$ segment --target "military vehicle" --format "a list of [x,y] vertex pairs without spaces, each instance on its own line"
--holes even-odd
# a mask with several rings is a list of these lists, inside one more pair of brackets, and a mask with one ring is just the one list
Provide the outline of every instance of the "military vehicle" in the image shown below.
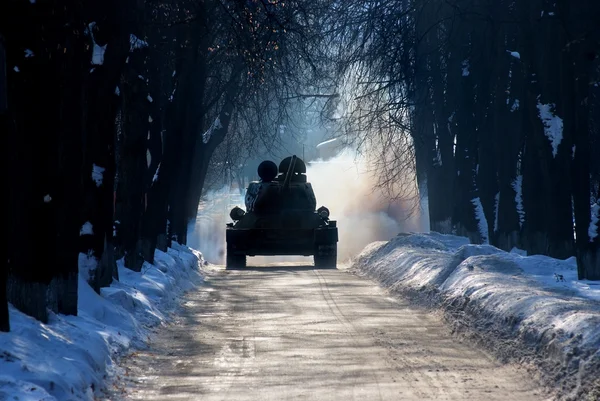
[[262,161],[258,167],[259,181],[250,183],[247,189],[245,200],[246,211],[239,207],[234,207],[229,214],[234,223],[227,223],[226,234],[227,251],[226,256],[226,268],[245,268],[247,256],[268,255],[291,255],[314,256],[314,265],[318,268],[336,268],[338,233],[336,221],[329,219],[330,211],[324,206],[316,208],[317,202],[311,185],[307,180],[305,163],[295,155],[282,159],[278,167],[273,161]]

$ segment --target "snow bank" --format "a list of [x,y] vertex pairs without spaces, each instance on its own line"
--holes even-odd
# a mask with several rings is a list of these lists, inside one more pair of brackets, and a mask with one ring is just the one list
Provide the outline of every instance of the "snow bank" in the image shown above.
[[537,367],[533,371],[542,381],[554,388],[557,399],[584,399],[600,395],[592,392],[600,390],[600,283],[577,280],[576,259],[558,260],[543,256],[524,256],[518,250],[508,253],[489,245],[471,245],[466,238],[430,233],[426,234],[402,234],[387,242],[373,243],[366,248],[351,265],[354,270],[377,280],[384,286],[395,292],[407,295],[414,301],[444,310],[446,319],[458,333],[478,342],[503,360]]
[[120,280],[103,289],[99,296],[80,276],[78,294],[78,317],[52,314],[48,324],[43,324],[10,306],[11,333],[0,333],[0,400],[62,401],[75,400],[94,400],[102,391],[105,380],[116,371],[112,358],[132,346],[143,347],[151,328],[168,320],[167,313],[173,309],[180,294],[202,281],[197,264],[202,261],[202,255],[198,252],[174,243],[167,253],[155,250],[155,264],[144,263],[141,274],[125,268],[122,260],[118,261],[118,267]]

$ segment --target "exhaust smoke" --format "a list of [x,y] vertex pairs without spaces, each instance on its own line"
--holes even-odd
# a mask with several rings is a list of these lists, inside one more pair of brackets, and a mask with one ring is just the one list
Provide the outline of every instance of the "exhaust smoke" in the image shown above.
[[360,253],[365,246],[374,241],[387,240],[403,231],[413,231],[418,232],[426,230],[428,222],[420,212],[416,194],[409,194],[411,200],[389,202],[383,190],[376,187],[378,177],[370,168],[367,158],[349,149],[345,149],[336,156],[325,161],[318,160],[310,163],[307,169],[307,174],[317,197],[317,204],[327,206],[331,212],[331,219],[337,220],[339,236],[338,251],[338,261],[344,262]]
[[[428,231],[428,218],[425,208],[420,207],[417,194],[407,194],[408,200],[388,201],[383,190],[376,188],[377,177],[370,169],[366,157],[357,155],[354,151],[346,149],[331,159],[311,161],[307,165],[308,181],[312,184],[317,200],[317,207],[326,206],[331,212],[330,218],[337,221],[339,235],[338,252],[338,262],[345,262],[359,253],[365,246],[374,241],[387,240],[401,232],[419,232]],[[244,196],[235,190],[231,191],[228,186],[220,190],[208,192],[201,203],[196,221],[191,223],[188,232],[188,245],[202,251],[207,262],[215,264],[225,264],[225,224],[231,221],[228,213],[235,205],[245,209]],[[301,262],[312,265],[312,258],[282,256],[248,257],[248,265],[263,265],[269,263]],[[411,176],[407,173],[406,180],[414,180]]]

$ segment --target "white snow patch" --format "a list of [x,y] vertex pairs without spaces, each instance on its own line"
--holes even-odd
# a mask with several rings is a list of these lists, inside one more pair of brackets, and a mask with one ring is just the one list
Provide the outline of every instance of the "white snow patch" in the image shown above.
[[598,231],[600,218],[600,203],[598,201],[592,205],[591,210],[591,217],[590,224],[588,230],[588,235],[591,243],[595,240],[598,235]]
[[514,189],[515,193],[515,199],[516,207],[519,218],[519,222],[521,229],[525,220],[525,210],[523,205],[522,190],[522,186],[523,176],[519,174],[515,179],[512,184],[512,188]]
[[147,100],[151,103],[153,102],[153,99],[149,93],[147,96]]
[[160,165],[158,165],[152,180],[153,183],[157,181],[158,179],[159,174],[161,165],[161,163],[158,164]]
[[119,86],[116,86],[115,90],[115,94],[118,96],[120,96],[121,93],[120,90]]
[[52,199],[50,195],[48,194],[46,194],[43,199],[44,201],[44,203],[48,203],[52,201]]
[[80,229],[80,236],[89,235],[93,235],[93,226],[91,222],[88,221],[84,223]]
[[521,56],[519,52],[507,50],[508,53],[513,57],[519,59],[521,59]]
[[563,119],[554,114],[555,104],[540,104],[540,97],[538,97],[537,107],[538,109],[538,114],[544,126],[544,131],[551,143],[553,150],[553,156],[556,157],[558,151],[558,147],[563,139]]
[[33,51],[29,49],[25,49],[24,54],[25,52],[25,58],[30,58],[34,56],[34,52]]
[[478,222],[478,227],[483,243],[489,243],[488,226],[487,219],[486,219],[481,201],[479,197],[470,200],[474,207],[475,216]]
[[146,41],[139,39],[136,35],[132,34],[130,34],[130,52],[133,52],[134,50],[143,48],[148,46],[148,44]]
[[203,143],[208,143],[210,140],[215,130],[220,129],[223,127],[219,118],[217,117],[213,123],[206,132],[204,132],[202,137],[203,141]]
[[[166,253],[155,250],[155,264],[144,264],[142,273],[137,273],[125,268],[122,259],[118,261],[120,281],[113,282],[110,287],[101,289],[101,295],[94,292],[85,279],[84,274],[80,275],[78,286],[78,316],[70,316],[51,314],[49,324],[43,324],[9,305],[11,332],[0,334],[0,399],[34,401],[82,400],[89,401],[105,398],[105,380],[123,374],[113,361],[114,357],[133,347],[144,347],[150,333],[150,328],[166,321],[183,291],[190,289],[201,282],[197,264],[203,260],[200,253],[175,243]],[[89,260],[87,255],[80,253],[80,262]]]
[[18,66],[14,66],[13,70],[16,72],[20,72],[20,68],[19,70]]
[[[85,32],[90,35],[92,42],[92,56],[91,65],[102,65],[104,61],[104,56],[106,49],[107,45],[101,46],[96,43],[95,38],[93,32],[94,27],[96,26],[96,22],[92,22],[88,24]],[[90,72],[93,72],[93,68]]]
[[104,56],[106,49],[107,45],[101,46],[97,45],[99,44],[94,43],[93,47],[92,62],[90,62],[94,65],[102,65],[104,61]]
[[499,192],[495,195],[494,212],[494,232],[497,232],[498,230],[499,209],[500,193],[500,192]]
[[100,187],[101,184],[102,186],[103,178],[103,174],[105,170],[105,168],[98,166],[95,164],[93,164],[92,169],[92,173],[91,175],[97,186]]
[[462,76],[465,77],[466,77],[470,75],[470,67],[469,60],[467,59],[462,61]]
[[520,109],[520,103],[519,99],[515,99],[511,107],[511,112],[514,112]]
[[90,250],[86,253],[79,253],[78,258],[78,263],[79,275],[87,284],[92,276],[92,273],[97,269],[98,265],[98,259],[94,255],[92,250]]

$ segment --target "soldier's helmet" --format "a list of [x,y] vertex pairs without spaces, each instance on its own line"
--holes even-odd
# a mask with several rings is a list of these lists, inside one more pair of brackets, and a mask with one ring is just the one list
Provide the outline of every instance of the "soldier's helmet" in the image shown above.
[[259,164],[257,171],[259,176],[263,182],[271,182],[277,175],[278,171],[278,167],[274,162],[269,160],[265,160]]

